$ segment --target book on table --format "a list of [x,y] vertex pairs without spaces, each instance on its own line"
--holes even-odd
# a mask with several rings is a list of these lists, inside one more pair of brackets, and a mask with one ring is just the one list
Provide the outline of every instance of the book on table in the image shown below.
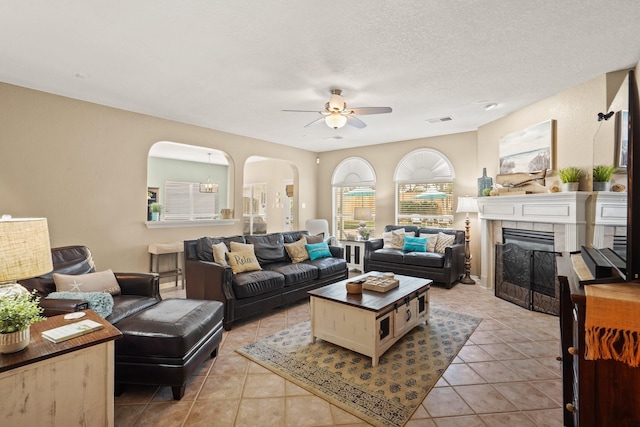
[[58,327],[48,330],[42,332],[42,336],[50,341],[57,343],[89,333],[103,328],[103,325],[92,320],[87,319],[81,321]]

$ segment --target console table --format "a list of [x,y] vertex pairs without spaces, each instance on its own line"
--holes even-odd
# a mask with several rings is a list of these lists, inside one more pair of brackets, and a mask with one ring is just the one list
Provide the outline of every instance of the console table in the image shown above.
[[[0,355],[0,416],[2,424],[13,427],[86,425],[91,426],[114,426],[114,340],[121,337],[121,332],[90,309],[85,316],[77,320],[66,320],[62,314],[31,325],[30,335],[31,341],[27,348],[16,353]],[[102,329],[56,344],[40,336],[43,331],[88,318],[102,324]]]

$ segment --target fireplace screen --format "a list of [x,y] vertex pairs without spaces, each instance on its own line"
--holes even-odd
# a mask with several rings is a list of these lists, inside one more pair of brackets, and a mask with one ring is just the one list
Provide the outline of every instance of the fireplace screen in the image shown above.
[[552,251],[533,250],[524,248],[512,243],[501,244],[496,245],[495,292],[496,296],[531,310],[555,315],[559,315],[559,284],[556,271],[556,258],[559,254]]

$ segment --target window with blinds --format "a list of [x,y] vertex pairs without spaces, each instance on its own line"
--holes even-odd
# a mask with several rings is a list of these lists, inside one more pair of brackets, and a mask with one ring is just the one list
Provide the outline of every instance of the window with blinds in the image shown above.
[[177,182],[165,181],[165,195],[164,220],[205,220],[217,218],[218,193],[201,193],[199,190],[199,183]]
[[415,225],[421,227],[452,228],[453,224],[453,182],[447,182],[445,183],[423,183],[401,184],[397,184],[397,225]]
[[[355,238],[358,234],[358,229],[360,222],[364,222],[371,233],[371,237],[375,235],[375,188],[372,186],[364,187],[334,187],[334,195],[336,210],[335,214],[336,228],[338,231],[338,239],[346,240],[350,237]],[[366,219],[356,219],[356,208],[369,208],[370,216]]]

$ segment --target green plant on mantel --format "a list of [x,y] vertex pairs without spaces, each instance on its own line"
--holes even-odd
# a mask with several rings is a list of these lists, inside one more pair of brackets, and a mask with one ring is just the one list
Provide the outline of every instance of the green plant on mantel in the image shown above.
[[558,175],[562,183],[579,182],[580,178],[583,174],[583,170],[577,167],[571,166],[558,170]]
[[0,334],[6,334],[24,330],[32,324],[45,319],[41,314],[43,310],[39,305],[40,298],[30,293],[22,293],[0,297]]
[[593,167],[593,180],[596,182],[609,182],[615,173],[617,169],[615,166],[609,165],[601,165]]

